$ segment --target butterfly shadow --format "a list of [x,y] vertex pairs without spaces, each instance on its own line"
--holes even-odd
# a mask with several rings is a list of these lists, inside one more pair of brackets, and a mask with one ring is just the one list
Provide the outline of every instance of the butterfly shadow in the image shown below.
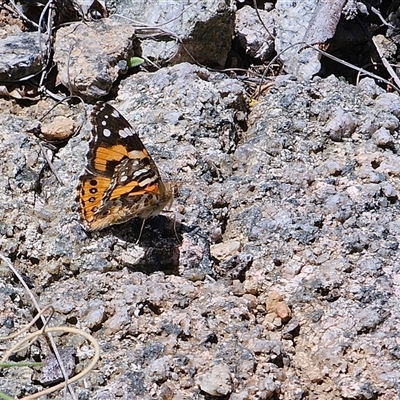
[[187,229],[183,224],[177,222],[173,219],[163,215],[159,215],[146,220],[143,227],[143,220],[139,218],[135,218],[121,225],[117,225],[109,228],[112,234],[123,241],[139,246],[145,249],[144,255],[138,263],[134,265],[130,264],[123,265],[133,271],[148,274],[158,271],[161,271],[169,275],[178,275],[179,257],[181,242],[181,233]]

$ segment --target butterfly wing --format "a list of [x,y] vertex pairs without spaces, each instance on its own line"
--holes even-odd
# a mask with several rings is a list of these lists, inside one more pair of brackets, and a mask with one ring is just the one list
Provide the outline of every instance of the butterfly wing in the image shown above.
[[120,113],[107,103],[97,103],[91,115],[92,131],[92,138],[87,156],[87,167],[80,179],[78,190],[78,198],[81,220],[86,230],[99,230],[113,224],[118,224],[135,217],[147,218],[158,214],[172,199],[172,192],[169,186],[162,182],[158,169],[138,136],[127,121]]

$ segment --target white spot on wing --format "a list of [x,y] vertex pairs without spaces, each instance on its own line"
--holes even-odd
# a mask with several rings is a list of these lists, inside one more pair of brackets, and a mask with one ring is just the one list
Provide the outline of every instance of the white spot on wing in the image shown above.
[[113,108],[113,112],[111,114],[113,117],[118,118],[120,117],[120,115],[118,111],[114,109]]
[[107,122],[103,120],[101,123],[104,127],[107,123]]
[[132,150],[132,151],[128,153],[130,158],[133,159],[142,159],[143,157],[143,152],[139,150]]
[[124,182],[128,180],[128,177],[125,175],[124,175],[120,178],[120,182]]
[[111,131],[108,129],[104,129],[103,131],[103,135],[106,137],[110,137],[111,135]]
[[138,169],[140,170],[136,170],[133,174],[134,177],[139,177],[139,176],[148,172],[148,169]]
[[155,181],[155,178],[153,177],[149,178],[148,178],[140,182],[139,181],[139,185],[140,187],[144,187],[148,185],[149,185]]
[[119,130],[119,135],[123,138],[127,138],[125,137],[131,136],[135,134],[132,129],[128,128],[130,127],[126,127],[122,130]]

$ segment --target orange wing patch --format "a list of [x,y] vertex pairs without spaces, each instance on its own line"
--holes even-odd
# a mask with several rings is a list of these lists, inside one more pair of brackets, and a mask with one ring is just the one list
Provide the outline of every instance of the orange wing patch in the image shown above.
[[120,145],[116,145],[111,147],[100,147],[95,150],[95,154],[93,162],[93,165],[96,170],[106,172],[106,167],[108,162],[116,161],[120,162],[124,157],[128,157],[128,151],[124,146]]
[[87,176],[86,178],[81,180],[79,191],[79,199],[81,207],[82,212],[86,221],[91,221],[95,213],[100,209],[103,195],[106,192],[110,185],[110,179],[105,177],[97,176]]
[[135,189],[133,188],[139,187],[139,185],[137,181],[132,181],[127,184],[116,188],[112,191],[110,195],[110,199],[115,199],[127,194],[132,195],[138,195],[142,193],[138,192],[130,193]]

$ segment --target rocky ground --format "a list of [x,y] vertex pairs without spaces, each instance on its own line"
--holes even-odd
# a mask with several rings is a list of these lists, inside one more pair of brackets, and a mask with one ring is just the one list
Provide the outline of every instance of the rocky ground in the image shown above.
[[[389,400],[400,398],[400,287],[399,252],[400,228],[399,207],[400,175],[399,136],[400,96],[387,92],[367,77],[354,86],[333,76],[303,80],[291,75],[282,75],[255,101],[250,102],[248,86],[236,77],[183,62],[154,72],[142,72],[122,77],[111,103],[131,122],[167,180],[177,188],[171,211],[147,221],[142,235],[137,243],[141,222],[136,220],[89,234],[80,226],[75,199],[78,179],[83,170],[91,128],[85,117],[92,106],[62,105],[53,112],[83,124],[78,133],[50,150],[32,132],[32,126],[56,101],[45,99],[29,105],[11,100],[0,99],[0,147],[3,158],[0,177],[0,250],[23,276],[42,307],[50,303],[56,311],[49,325],[75,327],[93,336],[100,344],[100,360],[85,378],[71,385],[78,399],[227,399],[232,400],[269,399],[292,400],[380,399]],[[31,300],[3,261],[0,274],[0,336],[17,331],[37,314]],[[42,389],[46,382],[39,368],[2,369],[0,391],[19,399]],[[74,347],[75,375],[93,359],[93,348],[81,336],[54,335],[59,349]],[[10,358],[15,361],[42,359],[52,353],[46,340],[42,339]],[[63,399],[61,390],[45,398]],[[0,343],[3,351],[11,347],[9,340]],[[43,152],[51,159],[52,172]]]

